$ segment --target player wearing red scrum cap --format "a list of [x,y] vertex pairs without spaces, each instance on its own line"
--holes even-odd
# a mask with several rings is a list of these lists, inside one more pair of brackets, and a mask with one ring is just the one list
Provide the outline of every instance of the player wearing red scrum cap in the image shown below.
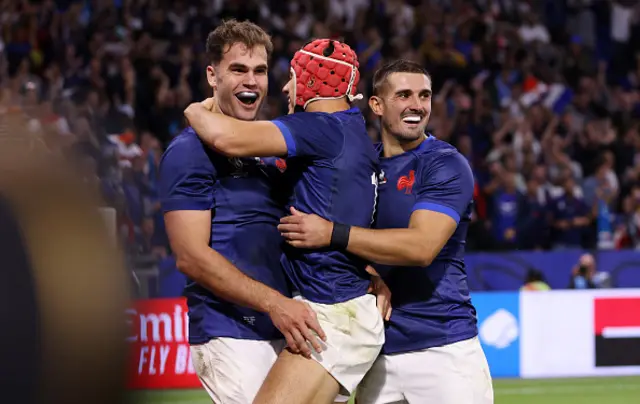
[[316,313],[327,339],[321,343],[312,335],[284,335],[288,342],[310,341],[315,351],[305,350],[299,355],[287,350],[281,354],[255,399],[255,403],[332,403],[338,394],[350,395],[375,360],[384,342],[383,320],[376,306],[376,298],[367,293],[371,280],[365,262],[345,252],[349,226],[371,226],[377,191],[377,154],[367,134],[364,118],[359,110],[350,106],[351,102],[360,97],[356,92],[359,76],[357,55],[347,44],[327,39],[319,39],[309,43],[297,52],[291,62],[291,78],[282,91],[289,96],[289,115],[270,121],[242,121],[213,112],[215,100],[211,99],[190,105],[185,111],[185,116],[203,141],[211,147],[231,157],[265,156],[286,156],[290,174],[294,180],[290,206],[305,212],[311,212],[336,223],[331,249],[315,250],[298,249],[288,246],[282,259],[282,264],[301,300],[307,303]]
[[[386,339],[380,356],[359,386],[357,395],[359,404],[419,403],[456,404],[493,404],[493,391],[489,367],[478,337],[476,310],[471,301],[464,262],[466,234],[471,218],[474,183],[473,174],[468,162],[453,146],[425,133],[431,111],[432,84],[430,75],[421,65],[407,60],[396,60],[386,64],[376,71],[372,96],[369,101],[372,112],[380,118],[382,142],[379,146],[381,177],[375,229],[351,229],[347,251],[372,262],[393,293],[393,314],[385,325]],[[297,214],[282,218],[279,229],[289,243],[300,248],[327,248],[333,225],[315,215]]]

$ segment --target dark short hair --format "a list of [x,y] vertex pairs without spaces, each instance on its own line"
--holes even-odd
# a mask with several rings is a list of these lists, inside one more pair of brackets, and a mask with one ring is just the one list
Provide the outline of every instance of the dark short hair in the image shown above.
[[404,59],[399,59],[386,63],[375,72],[373,79],[373,95],[376,96],[380,94],[387,82],[389,75],[396,73],[414,73],[426,75],[431,81],[431,77],[427,70],[418,63]]
[[250,49],[259,46],[265,46],[268,58],[273,50],[273,45],[270,37],[260,26],[248,21],[238,21],[234,19],[230,19],[224,21],[213,31],[208,35],[206,43],[206,51],[210,64],[218,64],[223,59],[224,55],[230,47],[237,43],[243,44]]

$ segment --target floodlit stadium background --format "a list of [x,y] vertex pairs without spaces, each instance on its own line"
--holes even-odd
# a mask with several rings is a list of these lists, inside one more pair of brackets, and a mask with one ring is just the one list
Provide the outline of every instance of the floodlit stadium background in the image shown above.
[[[640,398],[640,257],[636,251],[640,244],[640,14],[633,0],[344,0],[148,1],[136,0],[92,1],[43,1],[1,1],[0,109],[2,113],[26,115],[30,130],[41,135],[49,152],[74,163],[84,185],[102,194],[109,231],[126,253],[126,262],[137,299],[126,314],[131,328],[130,386],[133,395],[149,402],[194,403],[207,401],[192,374],[184,334],[175,328],[185,318],[180,295],[184,281],[170,253],[157,198],[157,167],[162,150],[182,128],[182,110],[190,101],[206,97],[204,37],[223,18],[251,19],[272,33],[275,47],[271,62],[270,93],[260,117],[271,118],[285,111],[284,100],[277,94],[288,74],[288,58],[310,37],[341,36],[359,52],[362,72],[360,91],[368,97],[373,72],[382,60],[401,57],[420,61],[431,71],[435,96],[429,132],[455,145],[469,160],[476,176],[476,209],[468,240],[467,268],[479,319],[480,335],[495,379],[496,402],[517,404],[538,402],[631,403]],[[576,229],[578,237],[554,226],[554,219],[568,192],[577,195],[589,223]],[[596,262],[589,273],[596,290],[568,290],[575,280],[583,253],[592,252]],[[531,268],[541,273],[552,292],[520,291]],[[377,140],[378,123],[365,111],[372,140]],[[1,130],[1,142],[15,141]],[[166,352],[164,367],[157,360]]]

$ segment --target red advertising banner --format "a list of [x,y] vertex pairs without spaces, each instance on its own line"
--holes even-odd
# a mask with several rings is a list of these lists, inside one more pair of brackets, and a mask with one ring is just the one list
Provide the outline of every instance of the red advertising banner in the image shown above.
[[594,299],[595,351],[595,366],[602,367],[640,366],[640,297],[632,296],[628,297],[619,296],[615,297],[603,297]]
[[133,389],[192,388],[196,388],[201,386],[193,368],[188,341],[188,322],[186,302],[182,297],[174,299],[157,299],[136,301],[131,308],[127,310],[127,320],[131,330],[128,338],[130,348],[128,388]]

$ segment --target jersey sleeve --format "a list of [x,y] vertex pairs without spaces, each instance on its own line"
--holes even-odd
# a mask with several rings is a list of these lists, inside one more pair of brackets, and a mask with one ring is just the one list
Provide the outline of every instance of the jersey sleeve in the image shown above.
[[280,117],[272,121],[280,130],[285,140],[287,147],[287,157],[306,157],[316,159],[331,159],[337,156],[341,152],[344,140],[344,132],[336,129],[331,120],[332,119],[328,114],[312,112],[301,112]]
[[208,210],[212,208],[214,203],[213,189],[216,173],[215,168],[201,142],[194,133],[187,132],[180,135],[169,145],[160,162],[160,177],[159,186],[161,207],[164,212],[182,210]]
[[412,210],[429,210],[438,212],[448,215],[458,223],[473,199],[474,185],[473,174],[466,159],[460,154],[455,152],[432,157],[428,155],[422,155],[423,162],[416,179],[416,186],[414,186],[416,197],[416,202]]

